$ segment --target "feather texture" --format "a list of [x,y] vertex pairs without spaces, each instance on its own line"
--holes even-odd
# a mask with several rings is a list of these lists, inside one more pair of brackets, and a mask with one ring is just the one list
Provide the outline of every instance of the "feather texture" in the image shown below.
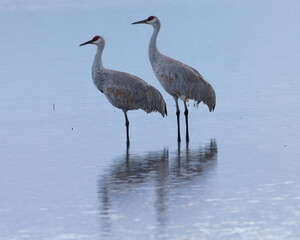
[[[104,93],[107,98],[112,105],[123,110],[132,110],[141,109],[148,113],[153,112],[160,112],[162,116],[165,116],[166,110],[165,112],[166,104],[162,96],[159,91],[155,88],[151,86],[141,79],[133,75],[127,73],[110,70],[106,70],[96,75],[94,80],[96,87],[100,81],[103,83],[100,90]],[[102,76],[106,76],[106,80],[103,82]]]
[[180,98],[184,101],[190,99],[197,101],[197,105],[201,102],[207,105],[210,111],[214,110],[216,102],[216,97],[215,92],[211,85],[204,79],[198,71],[191,67],[178,61],[163,55],[158,58],[158,63],[155,68],[153,68],[156,76],[163,87],[170,95]]

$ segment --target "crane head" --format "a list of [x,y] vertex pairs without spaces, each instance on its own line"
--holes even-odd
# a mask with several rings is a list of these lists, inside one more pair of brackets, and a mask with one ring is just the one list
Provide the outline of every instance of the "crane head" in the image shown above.
[[84,43],[80,44],[80,46],[82,46],[88,44],[92,44],[96,45],[105,44],[105,41],[103,37],[97,35],[97,36],[94,37],[90,40]]
[[159,24],[160,25],[159,19],[158,18],[154,16],[151,16],[147,18],[147,19],[131,23],[134,24],[139,24],[143,23],[153,25]]

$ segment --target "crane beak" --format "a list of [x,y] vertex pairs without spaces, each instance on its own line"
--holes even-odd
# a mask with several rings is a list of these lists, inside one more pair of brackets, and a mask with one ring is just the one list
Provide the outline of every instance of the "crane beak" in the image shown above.
[[139,21],[136,22],[131,23],[133,24],[136,24],[147,23],[147,19]]
[[80,46],[82,46],[87,44],[91,44],[95,41],[92,40],[90,40],[86,42],[79,45]]

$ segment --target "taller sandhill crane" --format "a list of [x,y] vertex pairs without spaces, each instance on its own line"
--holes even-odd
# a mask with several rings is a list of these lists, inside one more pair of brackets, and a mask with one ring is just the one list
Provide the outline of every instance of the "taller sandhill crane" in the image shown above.
[[151,16],[146,19],[132,23],[133,24],[139,24],[143,23],[152,25],[154,30],[150,40],[148,52],[150,61],[154,72],[160,83],[167,92],[174,98],[176,105],[176,109],[178,133],[178,142],[181,142],[180,131],[180,122],[179,120],[180,112],[178,104],[178,97],[184,102],[185,109],[186,131],[186,141],[189,142],[188,121],[188,109],[186,103],[189,99],[195,100],[198,106],[200,102],[202,102],[207,105],[210,111],[214,110],[216,103],[216,97],[215,92],[211,85],[202,77],[198,71],[191,67],[178,61],[164,55],[158,51],[156,43],[161,24],[158,18],[154,16]]
[[133,75],[127,73],[110,70],[103,67],[102,60],[102,55],[105,44],[104,38],[100,36],[95,36],[94,38],[80,45],[81,46],[88,44],[93,44],[97,46],[97,51],[92,68],[92,78],[95,85],[106,97],[111,104],[124,111],[125,119],[127,142],[128,147],[130,142],[129,137],[129,123],[127,115],[127,110],[132,110],[141,109],[148,113],[159,111],[163,117],[167,114],[166,104],[161,94],[158,90],[141,79]]

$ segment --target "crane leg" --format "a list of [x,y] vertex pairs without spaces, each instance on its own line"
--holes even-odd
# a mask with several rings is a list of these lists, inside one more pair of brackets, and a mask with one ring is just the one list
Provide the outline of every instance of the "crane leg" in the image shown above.
[[177,112],[176,110],[177,120],[178,134],[178,142],[181,142],[180,131],[180,111],[178,103],[178,99],[175,99],[176,105]]
[[128,147],[130,143],[129,138],[129,121],[127,116],[127,112],[125,111],[124,111],[125,119],[126,132],[127,140],[127,147]]
[[189,140],[189,136],[188,123],[188,109],[186,103],[186,101],[184,101],[185,110],[184,115],[185,113],[186,127],[186,141],[188,144]]

